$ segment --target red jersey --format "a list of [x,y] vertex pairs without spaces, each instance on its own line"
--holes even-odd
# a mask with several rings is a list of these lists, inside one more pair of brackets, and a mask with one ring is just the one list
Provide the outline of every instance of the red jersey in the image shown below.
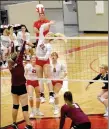
[[63,129],[64,124],[66,116],[67,117],[68,117],[72,119],[72,124],[75,125],[83,124],[84,123],[89,122],[88,116],[82,111],[78,104],[75,103],[71,105],[74,107],[70,107],[66,104],[62,106],[61,110],[61,114],[60,127],[59,129]]
[[[42,21],[42,20],[35,21],[33,27],[35,27],[39,30],[42,24],[47,23],[50,21],[46,19]],[[44,36],[50,31],[48,30],[47,30],[43,32]],[[40,36],[39,35],[39,33],[36,33],[36,37]]]
[[11,78],[12,86],[19,86],[26,83],[26,80],[24,76],[24,71],[23,60],[23,56],[25,48],[26,41],[23,45],[23,46],[17,59],[15,62],[14,69],[13,67],[11,71],[10,69],[11,74]]

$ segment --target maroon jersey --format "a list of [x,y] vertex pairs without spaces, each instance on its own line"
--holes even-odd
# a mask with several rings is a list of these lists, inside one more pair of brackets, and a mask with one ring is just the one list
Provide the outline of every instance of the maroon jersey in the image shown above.
[[60,127],[59,129],[63,129],[64,124],[65,120],[65,117],[68,117],[72,119],[72,126],[82,124],[88,122],[89,122],[88,116],[82,111],[78,104],[75,103],[71,105],[73,106],[71,107],[66,104],[62,106],[61,111]]
[[11,76],[12,87],[13,86],[19,86],[26,83],[26,80],[24,76],[24,71],[23,60],[23,56],[25,48],[26,41],[25,43],[24,41],[24,43],[21,50],[19,55],[15,62],[14,67],[13,66],[12,70],[10,70],[12,78]]

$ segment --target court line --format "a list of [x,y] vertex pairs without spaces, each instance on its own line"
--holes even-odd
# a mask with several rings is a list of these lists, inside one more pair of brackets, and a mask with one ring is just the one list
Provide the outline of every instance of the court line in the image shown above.
[[99,73],[99,72],[95,70],[92,66],[92,65],[95,61],[99,59],[100,58],[98,58],[94,59],[90,64],[90,67],[94,72]]
[[88,49],[89,48],[93,48],[97,46],[108,46],[108,42],[99,42],[95,43],[83,46],[72,48],[64,52],[65,53],[59,53],[63,55],[64,54],[71,54],[71,53],[79,51]]
[[[94,72],[99,73],[98,71],[94,69],[92,65],[93,65],[93,63],[97,60],[99,60],[99,57],[95,59],[90,63],[90,67]],[[105,54],[104,54],[103,56],[109,56]],[[99,67],[99,66],[98,65],[98,67]]]

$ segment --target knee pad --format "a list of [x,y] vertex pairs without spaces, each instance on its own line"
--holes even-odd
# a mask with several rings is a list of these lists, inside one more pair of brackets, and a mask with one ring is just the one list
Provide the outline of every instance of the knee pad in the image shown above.
[[14,105],[13,103],[13,109],[17,109],[18,110],[19,109],[19,105]]
[[28,96],[29,100],[33,100],[33,96],[31,95]]
[[28,111],[28,105],[26,105],[22,107],[22,111]]

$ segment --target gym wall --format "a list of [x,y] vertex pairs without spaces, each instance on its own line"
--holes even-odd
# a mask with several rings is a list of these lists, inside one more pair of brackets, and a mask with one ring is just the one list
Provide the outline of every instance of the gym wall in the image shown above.
[[77,6],[78,4],[78,17],[79,27],[79,31],[108,31],[108,1],[104,1],[104,13],[102,14],[96,14],[95,8],[96,4],[95,6],[95,1],[76,1],[78,2]]
[[35,22],[38,18],[38,13],[36,13],[35,9],[36,5],[40,2],[34,1],[30,2],[28,2],[15,4],[11,5],[7,5],[7,7],[6,7],[8,11],[9,24],[25,24],[32,35],[34,34],[33,31],[33,26],[34,20]]

